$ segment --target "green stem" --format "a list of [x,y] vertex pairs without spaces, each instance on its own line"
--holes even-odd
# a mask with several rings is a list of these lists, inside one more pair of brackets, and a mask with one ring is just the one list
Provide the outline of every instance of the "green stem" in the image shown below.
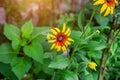
[[96,34],[97,32],[96,31],[89,36],[84,39],[87,40]]
[[[103,53],[102,51],[102,55],[100,61],[100,65],[98,75],[98,79],[96,80],[100,80],[101,72],[102,72],[102,68],[104,56],[108,49],[109,48],[104,48]],[[114,25],[115,18],[114,20],[114,17],[110,27],[110,30],[107,37],[106,43],[108,44],[110,41],[111,36]],[[102,76],[102,78],[103,78],[103,77]]]
[[56,72],[54,72],[51,80],[54,80],[55,78]]
[[91,22],[94,16],[95,12],[96,9],[93,10],[95,11],[93,11],[89,21],[85,27],[83,33],[82,31],[81,37],[84,35]]
[[115,39],[119,33],[120,32],[120,28],[119,30],[116,34],[114,33],[115,34],[112,39],[109,50],[108,49],[108,54],[104,64],[103,77],[104,78],[106,72],[105,71],[107,64],[108,61],[110,56],[110,50]]

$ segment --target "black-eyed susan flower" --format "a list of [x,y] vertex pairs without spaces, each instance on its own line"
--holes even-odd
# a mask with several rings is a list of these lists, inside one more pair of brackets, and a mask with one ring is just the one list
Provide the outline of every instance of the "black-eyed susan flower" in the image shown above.
[[101,15],[105,10],[104,16],[106,16],[110,14],[113,14],[114,12],[115,3],[117,6],[118,2],[117,0],[93,0],[95,1],[94,4],[94,5],[98,5],[103,4],[101,10],[100,11]]
[[94,62],[89,62],[88,65],[89,68],[95,70],[96,72],[96,68],[97,64]]
[[69,37],[71,33],[71,32],[70,28],[66,28],[66,24],[64,22],[62,30],[58,29],[60,28],[53,28],[49,30],[53,33],[52,34],[48,34],[47,37],[49,43],[53,43],[51,47],[49,48],[52,49],[57,49],[55,50],[60,51],[62,49],[63,52],[66,52],[66,48],[71,44],[70,41],[72,41],[73,43],[74,40],[70,38]]

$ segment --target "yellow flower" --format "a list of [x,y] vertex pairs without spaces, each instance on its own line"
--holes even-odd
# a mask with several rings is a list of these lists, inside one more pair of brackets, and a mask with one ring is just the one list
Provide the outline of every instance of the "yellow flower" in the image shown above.
[[66,52],[66,47],[67,47],[71,44],[70,41],[75,41],[73,39],[69,38],[69,37],[71,33],[71,32],[70,28],[66,29],[66,25],[64,22],[62,30],[58,29],[60,28],[54,28],[50,30],[52,33],[53,34],[48,34],[47,37],[49,43],[53,43],[50,49],[54,49],[53,48],[57,50],[58,51],[60,51],[62,49],[63,52]]
[[96,71],[96,66],[98,65],[94,62],[89,62],[88,65],[88,67]]
[[105,10],[104,16],[107,16],[109,14],[113,14],[114,12],[115,3],[117,6],[118,2],[117,0],[93,0],[95,1],[94,4],[94,5],[98,5],[103,4],[101,9],[100,12],[101,13],[103,13]]

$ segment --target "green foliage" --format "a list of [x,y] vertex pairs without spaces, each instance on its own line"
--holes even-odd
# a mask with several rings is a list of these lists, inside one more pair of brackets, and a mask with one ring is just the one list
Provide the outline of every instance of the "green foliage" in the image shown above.
[[85,7],[84,5],[81,10],[80,11],[80,12],[78,16],[78,25],[81,31],[83,31],[83,28],[84,24],[83,26],[84,22],[85,14],[84,15]]
[[21,80],[21,79],[26,72],[28,72],[28,71],[30,68],[32,64],[30,60],[26,58],[17,58],[13,59],[13,61],[11,63],[12,70],[18,78],[20,80]]
[[4,75],[6,78],[14,80],[17,80],[17,78],[13,72],[12,73],[11,66],[9,64],[5,64],[0,62],[0,73]]
[[12,46],[15,51],[19,51],[20,47],[20,32],[19,28],[16,27],[16,26],[9,24],[6,23],[4,27],[4,34],[8,39],[12,41]]
[[95,16],[95,18],[97,22],[100,26],[104,26],[108,25],[109,21],[110,20],[106,17],[105,17],[98,13],[96,13]]
[[[83,6],[83,7],[80,12],[75,14],[75,13],[66,14],[62,15],[58,21],[58,28],[61,28],[61,26],[64,22],[71,30],[71,34],[72,35],[68,36],[74,40],[74,42],[72,42],[70,46],[66,46],[67,51],[65,52],[61,52],[63,51],[58,52],[54,50],[50,50],[50,46],[53,45],[47,42],[47,36],[50,30],[50,27],[43,26],[37,27],[33,26],[32,21],[30,20],[26,22],[19,28],[18,27],[11,24],[5,23],[4,28],[4,32],[3,32],[8,41],[0,44],[0,73],[3,79],[6,80],[97,80],[100,64],[101,59],[103,61],[102,66],[102,72],[100,80],[102,80],[102,76],[105,80],[119,80],[120,78],[120,46],[120,33],[119,26],[120,24],[119,11],[115,11],[115,15],[110,16],[106,17],[99,13],[100,8],[94,9],[93,10],[92,3],[87,3],[88,5]],[[92,69],[89,64],[89,62],[93,62],[97,64],[97,66],[93,65],[91,66],[97,70]],[[104,56],[103,60],[100,58],[104,52]],[[93,11],[92,13],[91,15],[91,11]]]
[[50,64],[49,67],[52,68],[58,69],[62,69],[66,68],[69,64],[69,62],[68,58],[64,57],[66,56],[61,55],[57,55]]
[[29,44],[31,45],[26,45],[24,48],[24,52],[27,56],[31,57],[35,60],[41,63],[43,63],[43,49],[41,45],[41,44],[33,42],[34,43]]
[[26,22],[22,27],[21,29],[22,37],[28,39],[29,39],[33,31],[33,27],[31,19],[30,21]]
[[39,29],[34,28],[32,24],[31,20],[27,22],[20,28],[22,29],[20,29],[13,25],[9,24],[6,23],[4,27],[4,35],[11,41],[12,41],[11,45],[10,43],[4,43],[0,45],[0,62],[2,62],[6,64],[10,64],[11,65],[11,69],[15,74],[19,80],[22,80],[20,79],[24,78],[24,74],[28,72],[29,72],[30,68],[31,70],[31,65],[36,61],[42,64],[43,64],[43,55],[44,57],[43,52],[44,52],[43,50],[42,43],[45,42],[45,32],[49,30],[48,29],[44,27]]
[[4,43],[0,45],[0,62],[6,63],[10,63],[15,56],[16,58],[16,54],[17,53],[13,52],[11,45],[7,43]]
[[60,73],[60,74],[64,80],[79,80],[77,74],[73,72],[66,70],[65,70]]

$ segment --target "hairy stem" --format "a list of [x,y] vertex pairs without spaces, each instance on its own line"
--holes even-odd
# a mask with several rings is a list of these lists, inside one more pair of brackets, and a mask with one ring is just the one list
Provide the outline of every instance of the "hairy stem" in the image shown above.
[[[98,75],[98,79],[96,80],[100,80],[100,76],[102,71],[102,67],[104,56],[106,52],[108,49],[109,48],[104,48],[103,53],[102,51],[102,55],[100,61],[100,65]],[[112,31],[114,28],[114,22],[115,20],[113,16],[113,20],[111,24],[110,30],[107,37],[106,43],[108,44],[111,37]],[[105,68],[105,67],[104,66],[104,68]]]

